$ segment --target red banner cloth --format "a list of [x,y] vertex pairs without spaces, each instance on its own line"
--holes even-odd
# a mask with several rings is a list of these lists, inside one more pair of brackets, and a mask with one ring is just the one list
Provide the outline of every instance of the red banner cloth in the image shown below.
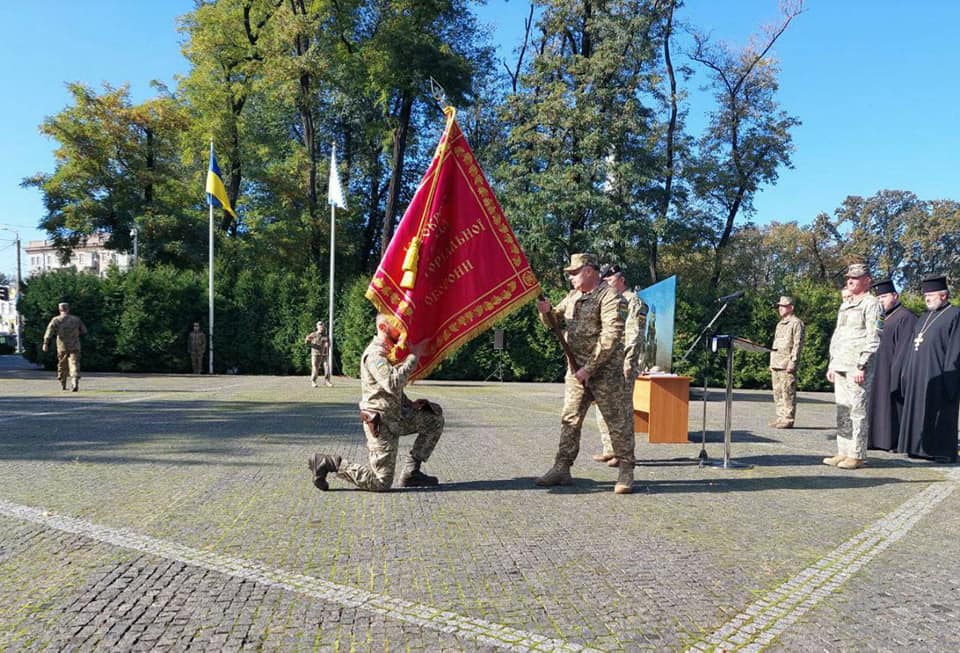
[[[540,287],[521,248],[467,142],[449,109],[447,126],[433,159],[401,221],[365,294],[379,311],[389,316],[404,335],[393,355],[398,360],[406,356],[406,343],[429,342],[411,378],[425,377],[447,356],[540,293]],[[410,289],[402,288],[405,259],[409,263],[411,243],[419,236],[420,246]]]

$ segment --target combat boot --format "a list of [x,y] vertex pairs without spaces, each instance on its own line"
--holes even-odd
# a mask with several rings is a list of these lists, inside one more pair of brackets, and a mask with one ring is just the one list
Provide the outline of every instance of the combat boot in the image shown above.
[[329,473],[335,473],[338,469],[341,462],[341,457],[316,453],[308,459],[308,467],[313,474],[313,483],[319,490],[324,491],[328,490],[329,486],[325,476]]
[[437,477],[428,475],[420,471],[421,461],[408,457],[400,478],[400,483],[401,487],[430,487],[437,486],[439,482]]
[[557,461],[550,470],[536,480],[535,483],[537,486],[546,487],[561,485],[570,485],[573,481],[570,472],[570,464]]
[[68,378],[64,377],[58,380],[60,380],[62,390],[67,390],[67,379]]
[[72,392],[77,392],[79,388],[79,380],[78,376],[73,378],[72,388]]
[[845,458],[842,462],[838,463],[837,467],[843,469],[851,470],[856,469],[863,467],[866,463],[866,461],[862,459],[852,458]]
[[846,457],[842,455],[837,455],[832,457],[824,458],[822,462],[827,465],[834,466],[838,466],[842,462],[846,460]]
[[619,467],[619,476],[614,488],[614,494],[628,494],[632,493],[634,474],[634,464],[632,463],[622,462]]

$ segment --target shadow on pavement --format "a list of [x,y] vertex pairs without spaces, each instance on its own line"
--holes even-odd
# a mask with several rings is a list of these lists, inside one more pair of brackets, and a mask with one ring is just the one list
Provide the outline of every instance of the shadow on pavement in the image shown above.
[[[133,403],[99,402],[86,399],[84,403],[2,397],[0,401],[0,415],[20,416],[13,422],[0,424],[0,460],[52,460],[123,464],[162,463],[180,465],[246,464],[242,459],[252,455],[251,445],[272,441],[298,445],[321,445],[356,440],[358,431],[356,403],[307,404],[286,402],[210,401],[144,401]],[[139,454],[133,449],[145,445],[163,445],[162,454],[153,448]],[[41,414],[44,418],[33,420],[31,414]]]
[[535,486],[536,476],[517,477],[510,479],[491,479],[485,480],[445,482],[441,479],[441,484],[435,488],[420,488],[419,491],[507,491],[528,490],[561,494],[578,494],[598,492],[612,492],[615,479],[615,472],[609,482],[599,482],[589,478],[575,477],[573,485],[548,487]]
[[634,487],[635,493],[649,492],[654,493],[708,493],[731,492],[749,492],[773,490],[810,490],[853,489],[875,487],[889,484],[912,483],[930,484],[930,480],[909,480],[887,477],[849,476],[814,476],[804,475],[760,478],[728,478],[706,477],[701,480],[692,480],[688,479],[676,480],[638,481]]

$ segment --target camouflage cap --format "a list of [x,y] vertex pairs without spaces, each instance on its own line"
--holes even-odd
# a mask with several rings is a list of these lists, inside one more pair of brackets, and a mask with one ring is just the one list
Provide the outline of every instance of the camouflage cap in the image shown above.
[[599,269],[599,264],[596,256],[590,253],[577,253],[571,255],[570,264],[564,268],[564,272],[568,274],[573,273],[585,266],[589,265],[595,269]]
[[794,305],[794,301],[792,297],[784,295],[782,295],[779,299],[774,305],[778,307],[781,306],[790,306]]
[[847,278],[860,278],[869,274],[866,264],[862,263],[855,263],[848,266],[845,276]]

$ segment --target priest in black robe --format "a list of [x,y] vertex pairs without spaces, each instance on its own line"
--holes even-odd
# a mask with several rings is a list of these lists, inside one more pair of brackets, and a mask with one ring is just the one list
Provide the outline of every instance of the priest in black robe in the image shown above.
[[949,304],[946,277],[931,277],[923,280],[921,288],[927,309],[916,321],[911,342],[906,352],[900,377],[899,392],[903,399],[903,409],[898,447],[898,451],[914,457],[930,458],[939,463],[956,463],[958,450],[958,413],[960,409],[960,309]]
[[868,399],[868,448],[895,451],[898,445],[902,407],[902,398],[893,391],[892,378],[899,378],[907,348],[912,345],[913,329],[917,316],[901,304],[899,293],[890,279],[875,283],[872,288],[884,311],[884,325],[876,358],[874,376]]

